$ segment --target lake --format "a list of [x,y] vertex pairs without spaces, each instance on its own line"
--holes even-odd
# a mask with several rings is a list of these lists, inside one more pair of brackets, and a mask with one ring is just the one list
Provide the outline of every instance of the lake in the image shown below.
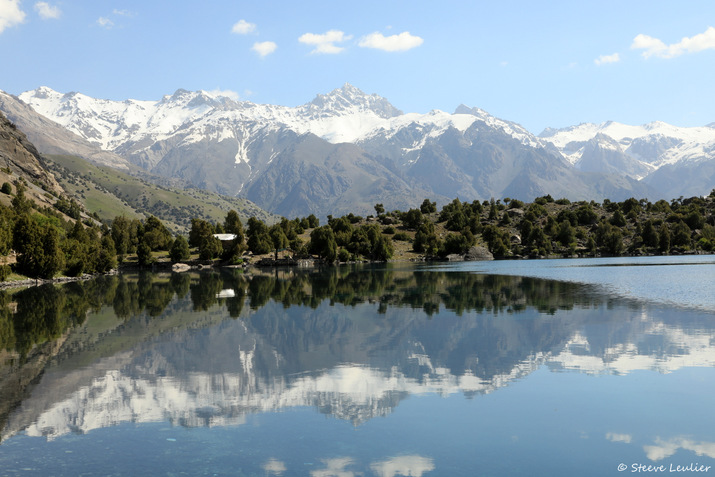
[[340,266],[322,269],[286,269],[247,273],[233,269],[181,274],[124,274],[59,286],[43,286],[0,296],[0,476],[380,476],[597,476],[663,473],[715,475],[715,256],[709,256],[654,257]]

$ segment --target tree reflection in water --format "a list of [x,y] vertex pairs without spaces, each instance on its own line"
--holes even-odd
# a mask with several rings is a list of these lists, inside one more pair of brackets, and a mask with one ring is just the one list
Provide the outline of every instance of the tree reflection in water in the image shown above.
[[[392,413],[399,406],[414,414],[419,430],[426,415],[438,435],[451,436],[464,420],[471,436],[464,441],[470,453],[490,406],[502,406],[496,395],[473,403],[470,398],[492,393],[517,381],[526,384],[499,395],[507,398],[503,413],[493,415],[496,426],[486,430],[483,445],[494,441],[493,434],[504,427],[526,426],[524,433],[557,450],[577,439],[553,445],[541,437],[540,430],[570,426],[581,430],[584,403],[595,393],[588,407],[620,409],[620,395],[598,387],[609,379],[585,380],[570,373],[534,372],[546,368],[592,374],[628,374],[635,369],[657,369],[655,380],[678,368],[715,367],[715,331],[710,313],[612,297],[591,286],[543,279],[471,273],[400,265],[352,266],[305,270],[278,270],[249,274],[233,269],[177,274],[125,274],[69,284],[0,293],[0,446],[22,433],[52,439],[101,427],[133,423],[167,423],[188,428],[225,429],[248,422],[251,414],[267,414],[261,423],[275,422],[277,431],[249,446],[244,437],[261,426],[242,426],[229,452],[280,449],[291,437],[283,431],[293,417],[303,424],[306,413],[290,410],[307,407],[357,426]],[[366,425],[364,437],[380,451],[361,460],[321,452],[314,471],[336,474],[361,469],[380,475],[418,475],[444,466],[445,460],[407,447],[387,454],[386,442],[373,443]],[[630,383],[635,392],[633,400],[650,421],[649,398],[663,404],[661,415],[672,412],[670,398],[646,391],[639,379],[619,381],[619,388]],[[251,456],[264,473],[289,472],[295,465],[288,450],[282,455]],[[563,413],[551,413],[553,398],[561,399],[559,386],[543,396],[543,383],[576,383],[565,396],[578,396]],[[163,424],[143,426],[152,463],[167,441]],[[651,460],[671,449],[692,449],[711,439],[679,440],[661,440],[667,450],[653,448]],[[471,420],[452,414],[455,400],[443,406],[440,398],[458,394],[468,397]],[[371,427],[401,430],[406,422],[404,413]],[[342,441],[330,433],[321,442],[338,446],[362,436],[355,432]],[[706,392],[682,408],[709,406]],[[532,397],[545,396],[544,412],[533,413]],[[427,399],[404,406],[407,397],[427,394]],[[609,426],[606,442],[623,441]],[[444,411],[445,426],[426,409]],[[604,413],[593,413],[600,433]],[[539,419],[560,419],[546,426]],[[440,438],[450,449],[456,442]],[[224,440],[215,436],[210,447]]]
[[[389,307],[406,307],[423,310],[427,316],[433,316],[443,308],[459,315],[469,312],[500,314],[521,312],[529,308],[551,315],[557,310],[603,305],[603,298],[587,290],[585,286],[572,283],[524,277],[402,269],[384,267],[354,266],[349,267],[332,267],[321,270],[293,270],[289,272],[248,275],[239,270],[229,269],[199,273],[154,274],[150,273],[124,274],[57,286],[45,285],[16,292],[0,291],[0,348],[17,352],[24,358],[34,345],[59,338],[67,329],[84,322],[88,313],[110,305],[118,318],[126,320],[139,315],[159,317],[173,301],[182,299],[189,294],[194,311],[206,311],[218,304],[224,305],[232,318],[239,317],[245,304],[256,311],[271,301],[280,303],[286,308],[298,305],[314,309],[324,302],[352,306],[363,303],[378,303],[377,312],[384,314]],[[232,290],[230,296],[222,297],[221,290]]]

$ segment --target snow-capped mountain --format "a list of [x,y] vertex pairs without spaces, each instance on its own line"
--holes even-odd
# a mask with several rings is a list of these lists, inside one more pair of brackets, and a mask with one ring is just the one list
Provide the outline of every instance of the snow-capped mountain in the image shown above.
[[556,146],[570,162],[576,163],[580,160],[584,145],[589,141],[599,136],[609,137],[619,146],[621,151],[635,159],[657,168],[665,164],[672,164],[682,161],[708,160],[713,158],[712,153],[715,142],[715,129],[712,125],[700,127],[678,127],[658,121],[639,126],[633,126],[610,121],[600,124],[585,123],[560,130],[546,129],[539,137]]
[[[247,102],[238,102],[226,97],[212,95],[204,91],[190,92],[182,89],[155,102],[134,100],[118,101],[95,99],[76,92],[62,94],[45,87],[23,93],[19,97],[39,113],[55,121],[105,150],[116,150],[127,144],[150,140],[161,141],[192,130],[195,134],[184,135],[184,142],[199,142],[207,136],[218,140],[233,139],[240,143],[248,133],[254,133],[267,127],[275,130],[286,128],[300,135],[311,133],[334,144],[345,142],[356,143],[387,132],[394,134],[413,123],[430,128],[430,136],[435,137],[451,126],[463,132],[477,120],[497,128],[532,145],[541,144],[539,140],[518,125],[497,119],[476,108],[469,110],[462,105],[454,115],[435,110],[426,114],[404,114],[385,99],[375,94],[368,95],[349,84],[326,95],[319,94],[313,101],[298,107],[263,105]],[[236,128],[236,124],[247,125],[251,123],[248,128]],[[244,159],[238,153],[237,161]]]
[[[639,126],[632,126],[611,121],[601,124],[586,123],[559,130],[547,129],[539,137],[552,144],[573,164],[582,169],[599,170],[615,167],[623,173],[640,180],[665,165],[673,166],[713,161],[715,157],[715,128],[710,126],[696,127],[678,127],[658,121]],[[601,160],[600,169],[594,162],[593,154],[609,155],[611,160]]]
[[255,104],[199,91],[180,90],[157,101],[114,101],[97,99],[78,93],[62,94],[45,87],[21,94],[19,98],[39,113],[105,151],[109,151],[153,173],[186,180],[195,185],[225,194],[244,196],[266,209],[287,216],[312,214],[369,213],[377,201],[394,210],[415,207],[427,197],[443,203],[457,196],[464,200],[510,197],[528,200],[547,194],[575,199],[622,200],[631,196],[657,198],[664,195],[640,180],[661,166],[698,158],[712,162],[714,155],[704,139],[708,130],[715,139],[715,128],[684,130],[665,125],[638,128],[583,125],[559,131],[546,131],[539,138],[514,122],[498,119],[479,109],[461,106],[452,114],[435,110],[425,114],[403,113],[383,98],[348,84],[298,107]]
[[19,129],[25,133],[30,141],[44,154],[72,155],[84,158],[98,164],[105,165],[126,171],[129,167],[129,162],[116,154],[100,149],[82,137],[68,130],[64,127],[42,115],[16,97],[0,91],[0,109]]
[[678,127],[658,121],[639,126],[632,126],[610,121],[599,125],[587,123],[559,130],[547,129],[539,137],[550,143],[578,168],[585,171],[608,172],[615,171],[648,184],[666,198],[707,194],[715,185],[715,128],[712,124],[701,127]]

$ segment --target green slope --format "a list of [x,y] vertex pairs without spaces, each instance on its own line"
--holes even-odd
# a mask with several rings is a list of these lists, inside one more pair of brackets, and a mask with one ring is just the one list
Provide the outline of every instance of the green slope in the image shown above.
[[172,232],[188,233],[191,218],[199,218],[215,222],[222,222],[230,209],[236,210],[244,223],[251,217],[256,217],[267,223],[274,223],[278,218],[245,199],[225,196],[204,190],[162,186],[108,167],[95,165],[75,156],[55,155],[45,156],[51,170],[61,185],[83,203],[90,213],[96,213],[101,220],[110,220],[122,214],[130,218],[141,218],[151,215],[157,216]]

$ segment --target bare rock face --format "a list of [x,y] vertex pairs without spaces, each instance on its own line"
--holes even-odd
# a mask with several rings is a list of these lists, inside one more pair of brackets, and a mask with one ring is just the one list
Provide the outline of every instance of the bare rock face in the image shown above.
[[29,106],[16,97],[0,91],[0,113],[4,114],[7,118],[18,126],[42,154],[72,155],[80,157],[100,165],[105,165],[122,170],[128,170],[128,161],[111,152],[101,150],[83,138],[75,134],[53,121],[37,113]]
[[63,194],[64,191],[52,174],[45,169],[40,155],[35,147],[22,132],[0,112],[0,167],[10,170],[13,175],[25,178],[28,182],[41,184],[44,189],[57,195]]
[[491,252],[485,247],[481,247],[473,246],[468,251],[464,259],[468,261],[493,260],[494,258]]

